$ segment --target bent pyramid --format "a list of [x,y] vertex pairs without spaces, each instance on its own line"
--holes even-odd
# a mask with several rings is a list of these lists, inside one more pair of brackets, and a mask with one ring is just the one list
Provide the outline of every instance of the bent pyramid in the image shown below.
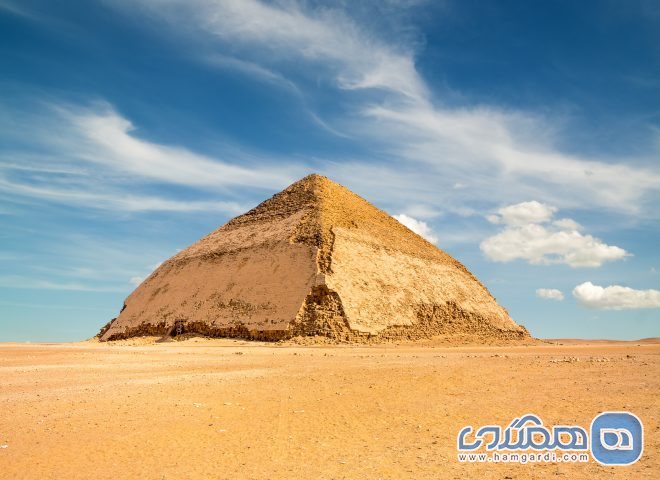
[[165,262],[129,295],[119,316],[98,334],[102,341],[141,335],[169,335],[192,332],[213,336],[276,340],[299,336],[319,335],[347,341],[429,338],[436,335],[507,339],[528,338],[527,330],[515,323],[478,280],[460,263],[351,191],[325,177],[314,174],[300,180],[245,214],[235,218]]

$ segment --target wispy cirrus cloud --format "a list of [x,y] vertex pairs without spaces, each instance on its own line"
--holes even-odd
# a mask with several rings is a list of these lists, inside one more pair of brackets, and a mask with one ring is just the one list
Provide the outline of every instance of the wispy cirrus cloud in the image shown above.
[[[413,187],[407,192],[417,200],[442,204],[448,210],[458,211],[495,202],[515,202],[532,196],[562,207],[583,208],[602,207],[632,215],[657,215],[652,206],[660,193],[660,170],[647,160],[658,151],[646,156],[610,159],[564,153],[558,146],[563,126],[561,122],[528,112],[483,105],[452,107],[444,105],[439,92],[432,92],[415,66],[415,46],[402,41],[387,40],[357,22],[340,8],[294,1],[231,0],[220,2],[208,0],[139,0],[140,8],[157,21],[167,21],[176,33],[195,37],[195,47],[211,51],[232,51],[240,60],[223,62],[244,70],[246,58],[256,76],[279,69],[276,78],[303,77],[309,69],[298,68],[301,62],[312,65],[316,78],[323,78],[340,90],[351,90],[350,109],[328,123],[333,130],[348,131],[381,159],[379,167],[386,181],[388,169],[395,178],[404,164],[409,166],[415,187],[433,183],[436,188],[422,199]],[[134,15],[136,3],[122,0],[107,1]],[[353,158],[351,168],[358,164],[373,167],[371,158]],[[368,186],[368,178],[354,176],[351,184]],[[342,164],[332,168],[342,176]],[[395,182],[399,190],[405,190],[405,184]]]
[[[392,155],[414,162],[428,175],[432,173],[442,179],[450,200],[468,202],[470,198],[496,198],[502,201],[512,201],[532,195],[564,207],[593,208],[599,206],[622,212],[654,215],[648,198],[660,194],[660,170],[642,165],[642,159],[622,158],[617,161],[607,161],[562,153],[545,132],[558,129],[549,121],[524,112],[501,111],[491,107],[445,109],[436,107],[425,101],[411,105],[394,106],[368,106],[361,113],[375,122],[362,125],[362,132],[372,138],[386,138],[385,147]],[[464,187],[460,190],[449,190],[456,181]]]
[[296,84],[281,74],[256,63],[218,53],[214,53],[203,56],[202,60],[209,65],[221,69],[229,70],[238,72],[266,83],[280,87],[290,91],[298,95],[303,95]]
[[[238,42],[258,48],[263,55],[259,55],[260,60],[267,58],[276,63],[295,59],[318,63],[332,77],[340,88],[349,90],[371,88],[384,89],[413,98],[418,98],[426,95],[426,86],[416,73],[412,54],[405,48],[396,49],[376,36],[370,35],[341,10],[328,8],[310,8],[299,2],[279,2],[269,3],[253,0],[228,0],[221,2],[206,0],[179,1],[175,0],[144,0],[139,3],[148,10],[150,14],[174,23],[177,29],[186,29],[192,34],[202,31],[217,41],[234,45]],[[120,0],[111,3],[133,10],[135,3]]]
[[0,287],[18,289],[51,290],[75,291],[86,292],[124,292],[125,289],[115,286],[93,286],[88,284],[77,282],[61,282],[44,279],[40,279],[33,277],[24,277],[16,275],[5,275],[0,277]]
[[235,202],[211,201],[185,201],[168,199],[155,196],[133,195],[117,191],[113,193],[100,193],[93,191],[77,190],[69,188],[53,188],[31,185],[19,182],[8,181],[0,177],[0,191],[9,194],[41,199],[52,202],[103,210],[127,212],[140,212],[159,211],[182,212],[208,211],[225,212],[232,214],[240,213],[246,209]]
[[[390,199],[406,199],[394,207],[401,212],[405,204],[442,205],[443,210],[463,215],[474,215],[495,204],[514,203],[530,197],[564,208],[590,209],[603,208],[635,217],[658,216],[654,206],[660,198],[660,169],[647,159],[660,154],[660,145],[646,155],[616,158],[602,158],[566,153],[559,148],[563,124],[552,119],[529,112],[486,105],[451,107],[443,103],[442,92],[432,92],[415,65],[416,45],[394,37],[387,39],[350,16],[341,6],[292,1],[229,0],[221,2],[209,0],[104,0],[126,13],[169,23],[168,33],[194,39],[185,55],[253,76],[304,95],[320,84],[331,85],[347,96],[342,108],[328,116],[309,112],[315,124],[334,135],[350,137],[366,154],[316,159],[315,167],[367,194],[377,181],[379,191],[388,190]],[[250,156],[218,158],[183,147],[144,139],[138,127],[107,104],[99,103],[89,106],[55,105],[51,124],[29,135],[54,153],[129,179],[176,184],[198,189],[243,186],[279,189],[310,170],[306,167],[277,159],[277,169],[268,158],[256,163]],[[153,205],[146,210],[196,211],[215,208],[212,198],[192,199],[153,198],[146,202],[127,200],[112,203],[102,193],[93,204],[136,211],[139,205]],[[89,198],[90,192],[73,191],[58,198]],[[4,181],[34,188],[39,186],[7,177]],[[396,1],[387,8],[399,8]],[[384,196],[376,190],[374,199]]]
[[277,168],[252,168],[223,161],[193,152],[186,148],[156,143],[139,138],[136,134],[136,128],[131,121],[117,113],[112,106],[104,102],[100,102],[89,108],[54,106],[56,113],[65,123],[67,127],[63,134],[68,135],[65,145],[60,141],[53,142],[55,147],[59,144],[67,154],[78,159],[102,165],[124,173],[152,180],[198,187],[215,188],[223,186],[255,186],[266,187],[278,185],[292,178],[286,174],[287,166],[282,164]]
[[14,247],[16,251],[11,258],[7,258],[3,266],[5,271],[0,276],[0,285],[6,288],[92,292],[107,292],[128,293],[130,289],[128,279],[145,277],[156,268],[165,259],[175,253],[175,248],[155,245],[150,241],[133,238],[129,235],[93,234],[47,231],[38,230],[30,240]]
[[36,14],[28,7],[26,8],[22,3],[22,2],[10,0],[0,0],[0,11],[3,10],[12,14],[32,20],[37,21],[41,21],[43,18]]
[[[0,153],[0,193],[10,197],[41,199],[46,201],[89,208],[127,212],[167,211],[180,212],[213,211],[237,214],[245,210],[245,206],[213,193],[217,189],[243,187],[276,189],[293,181],[303,168],[292,165],[255,164],[238,157],[239,163],[232,163],[194,152],[184,147],[163,144],[140,138],[134,125],[106,102],[95,102],[86,106],[66,104],[51,104],[30,114],[23,112],[19,119],[25,123],[22,127],[3,131],[8,140],[31,144],[14,150],[6,150]],[[173,184],[196,190],[195,198],[183,198],[149,192],[147,185]]]

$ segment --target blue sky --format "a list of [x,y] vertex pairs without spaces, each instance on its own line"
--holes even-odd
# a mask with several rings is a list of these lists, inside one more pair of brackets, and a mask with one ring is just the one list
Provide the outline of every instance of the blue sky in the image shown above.
[[128,293],[164,259],[308,173],[320,172],[352,189],[423,234],[468,266],[516,320],[538,337],[633,338],[660,336],[660,5],[655,1],[377,1],[113,0],[63,2],[0,0],[0,341],[56,341],[88,338],[117,313]]

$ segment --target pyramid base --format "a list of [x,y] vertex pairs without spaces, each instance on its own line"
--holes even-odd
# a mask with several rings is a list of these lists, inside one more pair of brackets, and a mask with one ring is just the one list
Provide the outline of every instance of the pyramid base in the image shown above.
[[[420,305],[417,310],[417,322],[410,325],[396,325],[390,326],[377,333],[364,332],[352,329],[343,311],[341,301],[335,292],[330,290],[324,285],[315,286],[307,297],[299,315],[287,330],[251,330],[239,322],[232,325],[219,327],[205,322],[183,322],[179,332],[175,332],[175,325],[163,321],[159,323],[144,323],[109,336],[106,341],[122,340],[134,337],[147,336],[157,336],[168,338],[183,334],[194,334],[211,338],[232,338],[272,342],[305,338],[328,339],[312,343],[347,343],[366,344],[399,341],[413,341],[428,340],[441,337],[449,343],[454,339],[459,343],[467,343],[458,339],[469,339],[468,343],[475,341],[481,343],[532,340],[526,328],[520,326],[515,331],[498,328],[478,314],[461,309],[455,302],[449,302],[443,305],[431,304]],[[108,330],[108,324],[103,329]]]

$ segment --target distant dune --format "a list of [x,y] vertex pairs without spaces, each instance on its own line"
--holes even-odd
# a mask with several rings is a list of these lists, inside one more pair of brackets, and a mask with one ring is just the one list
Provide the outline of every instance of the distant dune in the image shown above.
[[541,339],[547,342],[566,344],[614,344],[621,343],[625,344],[630,343],[656,344],[660,344],[660,337],[650,337],[648,338],[633,340],[623,340],[601,339],[589,339],[567,338],[555,338]]

